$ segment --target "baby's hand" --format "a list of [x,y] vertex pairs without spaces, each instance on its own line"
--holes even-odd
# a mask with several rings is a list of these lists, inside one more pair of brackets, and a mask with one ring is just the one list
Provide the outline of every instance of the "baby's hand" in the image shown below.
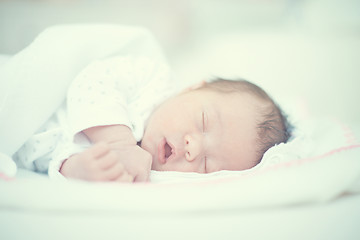
[[111,181],[130,182],[134,182],[134,177],[126,171],[125,167],[121,161],[119,161],[119,157],[117,152],[110,149],[109,145],[105,143],[98,143],[83,152],[74,155],[67,159],[63,164],[60,171],[65,177],[85,180],[92,181]]
[[152,162],[152,158],[151,154],[137,145],[131,144],[125,144],[122,142],[116,142],[109,144],[111,151],[113,151],[117,154],[117,158],[124,166],[126,171],[134,178],[134,182],[138,182],[149,181],[150,174]]

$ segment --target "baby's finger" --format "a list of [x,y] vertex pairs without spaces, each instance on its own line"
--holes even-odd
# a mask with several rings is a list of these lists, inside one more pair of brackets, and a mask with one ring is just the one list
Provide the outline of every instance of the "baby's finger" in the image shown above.
[[143,171],[141,172],[137,175],[136,176],[134,179],[134,182],[145,182],[149,181],[150,177],[150,171]]
[[116,164],[119,162],[117,158],[117,156],[115,152],[111,151],[110,150],[107,154],[99,158],[98,157],[97,163],[100,169],[107,170],[111,168]]
[[130,183],[134,182],[134,177],[128,173],[126,172],[123,173],[123,174],[113,181],[123,182],[127,182]]
[[120,177],[121,177],[125,174],[127,174],[127,173],[123,165],[119,162],[104,172],[105,178],[109,180],[110,181],[114,181]]
[[100,143],[97,143],[90,148],[89,149],[89,150],[95,158],[99,158],[105,155],[110,151],[110,147],[106,143],[102,142],[98,142]]

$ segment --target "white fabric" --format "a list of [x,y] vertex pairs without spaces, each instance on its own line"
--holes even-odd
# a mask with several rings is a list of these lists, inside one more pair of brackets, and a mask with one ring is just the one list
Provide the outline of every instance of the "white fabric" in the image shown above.
[[0,54],[0,66],[10,59],[11,55],[8,55]]
[[15,175],[17,171],[17,167],[13,160],[8,156],[2,153],[0,153],[0,173],[3,173],[9,176],[13,176]]
[[117,57],[95,62],[91,64],[76,77],[70,88],[68,95],[68,108],[72,135],[78,134],[83,130],[94,126],[120,124],[128,126],[132,131],[138,143],[142,138],[144,130],[144,124],[154,107],[173,94],[171,77],[169,69],[166,63],[156,61],[147,57],[130,55],[130,56]]
[[166,240],[170,239],[179,240],[187,239],[192,240],[217,240],[221,239],[232,240],[246,239],[253,240],[275,239],[280,240],[337,240],[341,239],[352,240],[358,240],[360,232],[358,225],[360,218],[359,206],[360,202],[360,195],[345,197],[321,204],[305,204],[283,207],[276,207],[269,209],[229,209],[201,212],[171,212],[167,214],[152,212],[138,212],[98,211],[85,211],[74,209],[69,209],[62,211],[38,209],[29,211],[25,210],[11,209],[1,211],[0,224],[2,228],[0,239],[22,240],[27,239],[46,240],[83,239],[92,240],[105,239],[109,240],[130,239]]
[[[1,92],[0,132],[2,132],[0,140],[0,151],[10,156],[23,145],[14,157],[21,167],[43,172],[47,171],[48,163],[52,158],[50,176],[61,177],[57,172],[62,160],[84,148],[83,141],[78,145],[72,144],[73,134],[91,126],[114,123],[127,125],[132,129],[137,140],[141,139],[144,127],[144,123],[151,111],[157,104],[172,93],[167,87],[171,86],[169,71],[164,61],[164,57],[153,36],[146,30],[140,28],[109,25],[74,25],[53,27],[45,31],[27,48],[13,57],[0,68]],[[73,123],[67,123],[66,105],[63,101],[70,83],[76,77],[68,96],[71,115]],[[94,99],[98,99],[96,117],[93,112],[87,111],[87,104],[95,103]],[[86,99],[84,92],[91,90],[93,99]],[[10,175],[15,173],[4,168],[3,172]],[[99,98],[106,90],[106,97]],[[87,68],[78,75],[83,68],[90,64]],[[59,110],[54,115],[54,111],[60,106]],[[84,105],[80,104],[79,99],[83,100]],[[69,131],[70,125],[74,131]]]
[[60,105],[65,97],[69,84],[79,72],[82,69],[92,61],[121,54],[139,54],[160,60],[164,58],[153,36],[146,30],[136,27],[127,27],[115,25],[70,25],[58,26],[47,29],[35,39],[33,43],[0,66],[0,133],[0,151],[10,156],[17,151],[24,142],[43,125]]

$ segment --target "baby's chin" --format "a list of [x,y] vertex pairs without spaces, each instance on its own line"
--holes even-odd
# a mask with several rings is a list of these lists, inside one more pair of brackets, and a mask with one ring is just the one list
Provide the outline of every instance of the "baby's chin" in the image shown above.
[[151,169],[151,170],[158,171],[164,171],[161,167],[157,162],[157,160],[153,158]]
[[156,161],[158,160],[154,159],[154,158],[153,156],[152,161],[151,170],[158,171],[162,171],[161,168]]

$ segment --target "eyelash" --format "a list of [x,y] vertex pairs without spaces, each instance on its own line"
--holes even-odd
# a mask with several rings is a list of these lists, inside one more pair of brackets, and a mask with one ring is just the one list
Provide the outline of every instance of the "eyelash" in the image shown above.
[[206,174],[207,172],[207,158],[208,157],[204,156],[204,170]]
[[203,132],[204,133],[206,129],[206,118],[204,110],[202,113],[202,126],[203,130],[202,128]]
[[[206,115],[204,111],[202,113],[202,129],[204,134],[206,130]],[[207,158],[208,157],[204,156],[204,170],[206,174],[207,172]]]

